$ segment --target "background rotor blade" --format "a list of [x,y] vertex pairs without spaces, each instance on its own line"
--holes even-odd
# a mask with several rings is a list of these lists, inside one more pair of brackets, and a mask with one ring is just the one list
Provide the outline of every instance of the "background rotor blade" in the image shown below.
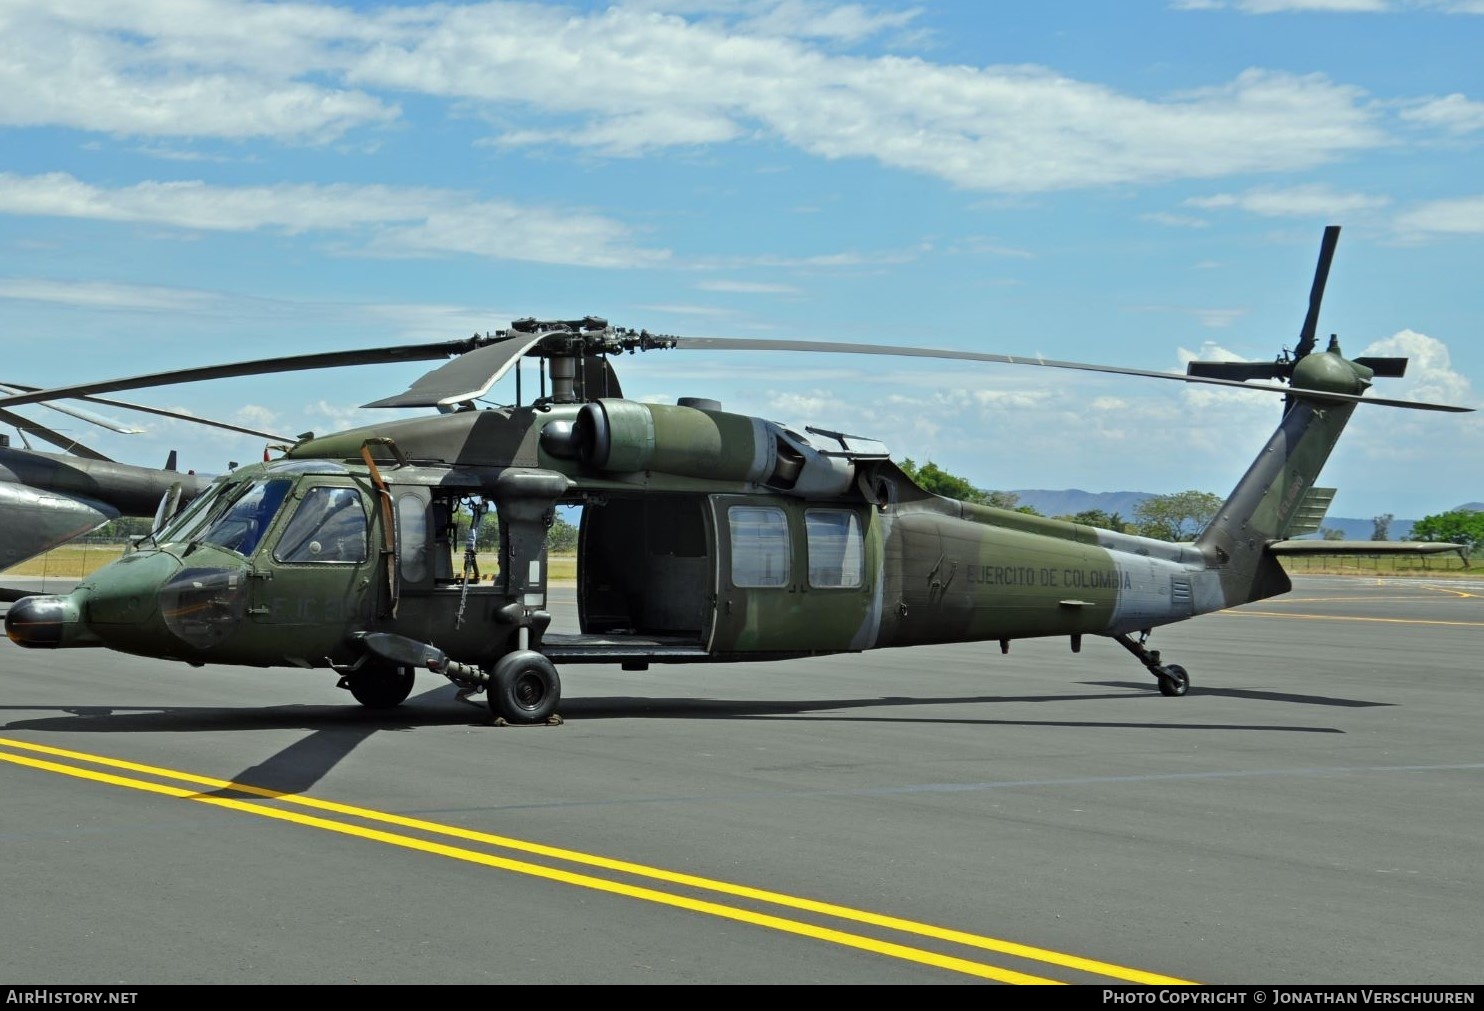
[[28,434],[81,458],[113,463],[108,457],[73,439],[12,412],[0,409],[0,421],[15,427],[24,435]]
[[[293,442],[292,437],[264,432],[216,420],[169,410],[101,397],[82,396],[77,398],[87,402],[111,406],[227,430],[281,442]],[[4,384],[8,390],[38,391],[42,388],[18,384]],[[43,406],[73,414],[60,405],[47,403]],[[138,434],[141,430],[133,429],[122,434]]]
[[186,369],[48,389],[0,397],[0,407],[43,402],[56,399],[77,398],[97,393],[146,388],[216,379],[369,364],[404,362],[449,357],[473,349],[475,338],[431,344],[408,345],[351,351],[321,353]]
[[[44,403],[44,407],[119,434],[140,434],[142,430],[89,411],[56,403]],[[0,383],[0,393],[12,394],[39,388],[10,383]]]
[[1294,350],[1295,360],[1301,359],[1312,351],[1315,345],[1318,315],[1341,226],[1326,226],[1323,235],[1320,254],[1311,290],[1308,309],[1300,335],[1300,339]]

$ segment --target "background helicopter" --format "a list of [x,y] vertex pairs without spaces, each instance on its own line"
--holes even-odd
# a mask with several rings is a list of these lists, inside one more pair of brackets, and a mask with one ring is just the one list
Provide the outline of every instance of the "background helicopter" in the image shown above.
[[[611,326],[603,319],[517,321],[507,330],[456,342],[240,363],[10,395],[0,407],[218,377],[439,356],[453,359],[370,408],[436,407],[441,413],[298,439],[276,458],[223,475],[179,513],[162,505],[159,526],[130,553],[89,577],[70,594],[23,597],[5,616],[10,639],[31,648],[96,646],[183,662],[329,669],[360,703],[381,709],[406,700],[419,668],[447,676],[465,698],[484,690],[493,718],[508,723],[559,722],[559,663],[619,663],[631,671],[663,663],[754,661],[945,642],[998,641],[1002,653],[1017,638],[1066,636],[1076,652],[1085,634],[1110,637],[1138,658],[1164,695],[1185,695],[1189,674],[1145,645],[1153,628],[1285,592],[1291,585],[1278,557],[1312,545],[1292,538],[1315,529],[1333,492],[1314,483],[1357,404],[1462,412],[1470,409],[1367,396],[1372,377],[1402,375],[1404,359],[1345,359],[1336,338],[1316,351],[1317,313],[1339,229],[1326,230],[1306,317],[1295,349],[1259,366],[1195,363],[1185,375],[1003,355],[882,345],[666,336]],[[819,427],[792,428],[695,397],[658,405],[624,399],[612,361],[620,354],[685,350],[772,350],[912,356],[1095,371],[1273,391],[1286,397],[1281,422],[1211,523],[1190,543],[1173,543],[939,497],[918,487],[877,441]],[[582,505],[577,565],[578,632],[549,631],[546,536],[558,506]],[[500,519],[499,572],[478,572],[471,534],[490,508]],[[474,403],[514,367],[517,404],[480,410]],[[540,364],[537,396],[521,404],[519,363],[529,357]],[[460,520],[469,537],[457,567]],[[1377,550],[1341,542],[1327,550]]]
[[[118,517],[157,517],[188,502],[208,486],[210,477],[177,470],[177,455],[172,451],[161,469],[117,462],[74,438],[10,410],[0,409],[0,422],[14,427],[24,447],[13,446],[9,435],[0,435],[0,513],[6,520],[0,527],[0,572],[83,535]],[[285,437],[219,421],[148,406],[85,395],[81,400],[176,419],[282,442]],[[128,435],[140,431],[97,414],[62,404],[43,402],[46,406],[88,423]],[[0,383],[0,391],[14,395],[37,390],[33,387]],[[15,600],[27,592],[0,586],[0,600]],[[32,438],[63,450],[59,453],[36,450],[29,444]]]

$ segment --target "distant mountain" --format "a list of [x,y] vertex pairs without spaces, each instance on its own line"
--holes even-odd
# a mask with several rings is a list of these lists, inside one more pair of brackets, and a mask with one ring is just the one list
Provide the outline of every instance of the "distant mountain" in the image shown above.
[[[1061,490],[1023,489],[1012,491],[1019,506],[1028,506],[1045,516],[1068,516],[1091,510],[1101,510],[1111,515],[1116,513],[1129,521],[1133,521],[1135,508],[1154,494],[1128,491],[1093,493],[1077,489]],[[1361,519],[1336,517],[1326,517],[1321,527],[1342,531],[1346,540],[1371,540],[1374,532],[1374,518]],[[1415,520],[1394,518],[1388,526],[1388,540],[1409,540]],[[1484,503],[1474,502],[1457,506],[1448,511],[1484,510]]]

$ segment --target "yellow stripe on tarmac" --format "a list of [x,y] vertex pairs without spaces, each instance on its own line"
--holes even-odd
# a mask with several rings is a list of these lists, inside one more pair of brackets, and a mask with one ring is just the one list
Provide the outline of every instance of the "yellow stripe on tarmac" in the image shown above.
[[[1192,981],[851,908],[453,826],[154,766],[1,737],[2,746],[168,779],[460,839],[796,909],[1147,985],[1190,985]],[[1054,984],[1059,981],[751,911],[370,828],[274,808],[255,802],[204,794],[194,790],[0,752],[0,760],[96,782],[200,802],[451,858],[713,915],[1005,983]]]
[[1484,627],[1484,622],[1435,620],[1431,619],[1411,619],[1372,617],[1348,615],[1333,615],[1251,610],[1244,608],[1239,610],[1226,610],[1214,613],[1237,616],[1258,616],[1291,618],[1313,620],[1368,622],[1440,626],[1473,627]]

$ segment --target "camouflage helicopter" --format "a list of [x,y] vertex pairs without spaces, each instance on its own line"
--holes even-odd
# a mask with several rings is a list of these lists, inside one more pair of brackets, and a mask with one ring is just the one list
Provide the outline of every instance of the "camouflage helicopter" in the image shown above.
[[[10,640],[28,648],[100,647],[196,665],[291,666],[330,672],[364,706],[387,709],[407,699],[419,669],[443,675],[468,699],[482,692],[496,724],[560,723],[560,664],[617,663],[632,671],[657,663],[757,661],[951,642],[1067,637],[1076,652],[1084,635],[1109,636],[1136,657],[1166,697],[1186,694],[1190,676],[1146,644],[1153,628],[1285,592],[1292,587],[1278,558],[1315,546],[1294,537],[1315,529],[1333,492],[1314,483],[1357,404],[1454,411],[1470,409],[1367,396],[1373,376],[1403,374],[1405,359],[1344,358],[1337,340],[1314,347],[1318,308],[1338,229],[1327,229],[1300,341],[1272,363],[1193,363],[1186,375],[959,351],[820,342],[673,337],[611,326],[603,319],[515,321],[509,329],[462,341],[220,366],[1,397],[0,405],[233,375],[438,356],[452,358],[404,391],[365,407],[436,407],[440,413],[295,440],[278,457],[224,474],[121,558],[84,579],[70,594],[23,597],[5,615]],[[920,488],[873,439],[731,413],[705,398],[660,405],[624,399],[612,362],[620,354],[681,349],[755,349],[913,356],[1091,370],[1274,391],[1287,398],[1280,424],[1208,526],[1192,542],[1176,543],[939,497]],[[546,536],[559,506],[582,506],[577,556],[577,633],[551,631]],[[540,387],[529,403],[479,408],[480,397],[525,358],[540,363]],[[478,573],[472,534],[491,508],[499,525],[498,572]],[[1453,545],[1391,545],[1390,550],[1451,550]],[[460,562],[459,519],[470,533]]]

